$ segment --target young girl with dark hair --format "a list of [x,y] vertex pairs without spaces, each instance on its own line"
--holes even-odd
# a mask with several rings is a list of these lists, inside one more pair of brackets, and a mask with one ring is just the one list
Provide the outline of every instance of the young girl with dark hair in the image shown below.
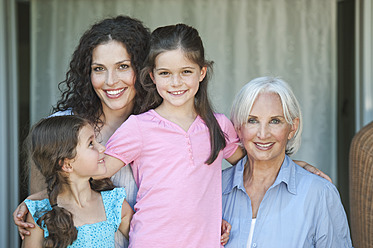
[[139,189],[130,234],[130,247],[220,247],[222,215],[221,200],[221,163],[223,158],[234,164],[243,156],[243,151],[237,146],[238,138],[231,122],[223,114],[214,114],[208,100],[207,85],[212,63],[205,60],[203,44],[197,30],[184,24],[180,24],[157,28],[151,35],[150,51],[141,74],[141,82],[148,93],[144,99],[140,112],[148,111],[142,114],[130,116],[126,122],[122,124],[108,141],[106,150],[109,176],[127,164],[131,164],[135,179]]
[[106,170],[104,155],[105,147],[95,140],[94,128],[88,121],[77,116],[59,116],[41,120],[32,129],[28,140],[30,160],[40,171],[46,180],[48,198],[36,201],[26,199],[25,202],[29,210],[27,217],[28,223],[38,223],[36,227],[29,230],[32,235],[25,237],[22,247],[114,247],[114,234],[118,229],[128,238],[129,224],[133,214],[133,210],[125,200],[126,192],[124,188],[114,188],[113,184],[108,181],[92,180],[91,177],[104,174]]

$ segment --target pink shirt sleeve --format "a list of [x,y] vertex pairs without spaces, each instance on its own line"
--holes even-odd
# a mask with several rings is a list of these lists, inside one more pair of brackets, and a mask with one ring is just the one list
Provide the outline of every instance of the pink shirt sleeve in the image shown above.
[[130,163],[136,159],[140,154],[142,149],[143,139],[141,129],[137,120],[136,116],[132,115],[115,131],[108,141],[106,145],[106,149],[105,154],[109,155],[119,159],[126,164]]
[[222,130],[225,134],[226,136],[226,146],[223,151],[223,158],[226,159],[232,156],[238,147],[239,139],[237,134],[231,121],[223,114],[216,114],[216,117],[220,125]]

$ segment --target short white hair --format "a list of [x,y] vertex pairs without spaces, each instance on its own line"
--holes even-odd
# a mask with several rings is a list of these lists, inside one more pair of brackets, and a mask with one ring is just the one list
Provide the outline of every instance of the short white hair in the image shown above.
[[238,132],[243,125],[247,123],[249,114],[256,99],[260,93],[268,92],[277,94],[280,98],[285,119],[288,124],[292,125],[295,118],[299,118],[299,125],[293,137],[287,143],[285,152],[288,156],[294,154],[299,148],[301,143],[302,123],[302,116],[299,104],[293,92],[287,83],[279,78],[275,77],[260,77],[252,80],[248,83],[239,91],[234,100],[231,111],[231,119],[237,132]]

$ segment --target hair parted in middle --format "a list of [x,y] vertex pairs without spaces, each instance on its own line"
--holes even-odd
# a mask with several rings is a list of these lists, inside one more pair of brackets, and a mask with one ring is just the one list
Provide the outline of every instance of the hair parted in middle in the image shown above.
[[206,75],[199,85],[199,88],[195,96],[195,101],[194,103],[196,112],[203,120],[206,124],[209,130],[210,136],[211,154],[205,163],[210,164],[217,158],[218,154],[226,145],[225,135],[215,117],[208,96],[208,84],[212,71],[213,62],[205,59],[205,55],[203,43],[197,30],[194,28],[185,24],[177,24],[157,28],[151,33],[150,46],[150,50],[140,75],[140,81],[147,92],[146,96],[141,107],[140,112],[144,112],[150,109],[153,109],[159,106],[163,100],[157,91],[155,84],[152,81],[149,74],[156,67],[155,62],[158,55],[165,52],[180,49],[182,50],[187,58],[194,63],[198,64],[201,68],[206,67],[207,69]]
[[[91,125],[91,122],[78,116],[70,115],[68,116],[58,116],[43,119],[33,126],[26,141],[27,148],[31,163],[37,167],[37,168],[45,178],[47,186],[47,192],[50,204],[53,208],[40,217],[36,223],[40,226],[44,225],[48,228],[49,235],[44,241],[43,247],[66,247],[77,239],[77,230],[74,225],[72,213],[57,205],[57,197],[64,189],[70,185],[69,176],[62,169],[65,159],[72,159],[76,157],[76,149],[79,142],[79,134],[83,127],[87,125]],[[113,184],[108,182],[108,180],[90,180],[91,189],[99,192],[105,190],[110,190],[114,188]],[[41,215],[42,213],[36,213]]]
[[136,93],[134,101],[134,106],[133,113],[138,114],[142,99],[145,93],[139,82],[139,75],[144,61],[148,53],[149,46],[150,32],[139,20],[126,16],[117,16],[117,17],[105,19],[95,24],[83,34],[73,54],[65,80],[59,83],[59,88],[62,93],[62,97],[53,109],[53,112],[62,111],[70,109],[75,113],[90,120],[98,132],[103,124],[99,117],[103,114],[102,104],[91,83],[91,74],[92,54],[94,49],[98,46],[113,40],[123,44],[131,58],[131,65],[133,68],[136,76],[135,87]]
[[278,95],[281,101],[285,119],[288,124],[292,125],[295,118],[299,118],[299,125],[292,139],[288,140],[285,151],[286,155],[291,155],[297,152],[300,146],[301,142],[302,125],[303,123],[300,106],[293,92],[288,84],[284,81],[277,77],[263,77],[255,78],[245,85],[243,87],[237,94],[233,102],[231,112],[231,120],[237,132],[248,121],[248,117],[255,101],[260,93],[274,93]]

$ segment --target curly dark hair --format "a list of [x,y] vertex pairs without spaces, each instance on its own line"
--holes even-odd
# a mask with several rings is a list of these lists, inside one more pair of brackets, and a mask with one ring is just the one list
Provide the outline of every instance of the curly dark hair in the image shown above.
[[197,114],[201,117],[209,129],[210,137],[211,154],[205,163],[209,164],[213,163],[222,149],[226,146],[226,137],[214,115],[214,113],[208,97],[208,84],[212,71],[213,62],[205,59],[204,46],[197,30],[190,26],[183,24],[176,24],[157,28],[152,32],[150,42],[150,49],[142,70],[140,74],[140,81],[147,93],[144,98],[140,111],[143,112],[158,107],[163,101],[150,77],[149,73],[152,72],[155,67],[155,63],[157,56],[164,52],[180,49],[182,50],[187,58],[200,66],[200,68],[207,67],[207,72],[205,78],[200,82],[198,91],[195,96],[194,106]]
[[53,112],[63,111],[68,109],[94,123],[96,131],[99,131],[103,124],[99,117],[103,115],[103,110],[101,102],[92,85],[90,76],[93,50],[99,45],[107,42],[113,40],[120,42],[125,45],[127,51],[131,58],[131,62],[136,76],[135,88],[136,94],[134,101],[134,105],[133,114],[139,113],[139,107],[141,104],[141,100],[144,96],[144,91],[139,81],[139,75],[144,61],[148,53],[150,36],[150,31],[139,20],[126,16],[117,16],[117,17],[105,19],[95,24],[83,34],[76,49],[73,54],[65,80],[59,83],[59,89],[62,93],[61,98],[53,109]]
[[[76,148],[78,144],[80,131],[85,125],[90,125],[90,121],[77,116],[57,116],[44,119],[35,124],[31,130],[26,142],[31,163],[34,164],[45,178],[47,185],[47,190],[49,201],[53,209],[44,213],[36,213],[41,216],[36,223],[40,226],[45,225],[50,235],[43,240],[43,247],[66,247],[74,242],[77,238],[77,230],[74,225],[72,213],[64,208],[57,205],[57,198],[64,188],[70,184],[70,180],[62,170],[62,166],[65,159],[73,159],[76,155]],[[91,189],[98,192],[115,188],[109,179],[104,180],[89,180]]]

